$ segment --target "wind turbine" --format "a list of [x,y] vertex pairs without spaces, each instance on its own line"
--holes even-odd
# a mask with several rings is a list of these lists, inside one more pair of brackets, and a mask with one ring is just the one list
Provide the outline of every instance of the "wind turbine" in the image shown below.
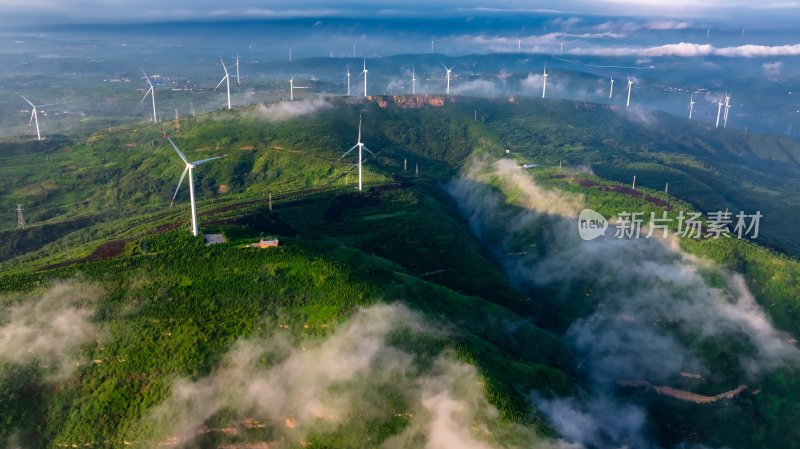
[[239,55],[237,54],[236,58],[236,62],[235,67],[236,65],[236,70],[237,86],[240,86],[240,81],[239,62]]
[[610,82],[609,99],[613,98],[612,97],[613,93],[614,80],[613,77],[610,78]]
[[149,94],[151,96],[153,112],[153,122],[156,123],[157,121],[157,117],[155,100],[154,87],[150,80],[150,79],[142,68],[142,72],[150,88],[148,89],[140,102],[140,107]]
[[546,87],[547,79],[548,75],[546,71],[546,62],[545,64],[543,74],[543,83],[542,98],[545,98],[546,94]]
[[364,77],[364,97],[367,97],[367,74],[368,70],[366,68],[366,63],[364,58],[364,64],[362,73]]
[[693,99],[693,94],[694,93],[690,94],[689,115],[689,120],[693,119],[692,118],[694,105],[695,103]]
[[296,89],[301,89],[310,88],[307,86],[299,86],[295,87],[293,84],[294,75],[293,74],[289,81],[290,85],[290,101],[293,101],[293,91]]
[[415,83],[416,85],[415,70],[413,64],[412,67],[412,95],[415,95]]
[[225,74],[225,76],[223,77],[215,88],[214,91],[224,82],[226,82],[227,92],[227,101],[229,111],[231,108],[230,85],[230,77],[226,67],[222,58],[220,58]]
[[633,82],[629,77],[628,79],[627,98],[626,107],[629,107],[630,105],[631,92],[632,88]]
[[723,128],[726,128],[727,126],[728,117],[730,108],[730,93],[726,94],[725,103],[725,109],[723,119]]
[[346,66],[346,70],[347,86],[347,96],[350,96],[351,94],[351,87],[350,80],[351,74],[349,71],[349,66]]
[[454,67],[454,66],[449,68],[442,64],[446,71],[446,94],[449,95],[450,93],[450,86],[451,72]]
[[361,116],[359,116],[359,120],[358,135],[357,143],[341,156],[340,159],[341,159],[348,155],[352,151],[358,147],[358,190],[362,192],[362,149],[367,151],[374,156],[376,155],[364,145],[361,141]]
[[193,181],[193,169],[202,164],[218,159],[226,157],[228,155],[224,155],[196,161],[190,162],[177,146],[171,139],[167,133],[162,129],[163,135],[170,143],[185,164],[185,168],[179,180],[179,182],[171,202],[170,207],[174,204],[175,199],[187,172],[189,175],[189,181],[191,212],[192,233],[195,237],[198,236],[198,231],[196,205]]
[[716,123],[715,127],[718,128],[719,126],[720,117],[723,104],[722,98],[721,96],[718,102],[718,112],[717,116]]
[[42,139],[40,134],[40,130],[38,122],[38,114],[37,109],[49,105],[35,105],[24,96],[20,95],[32,108],[31,119],[30,117],[29,126],[31,122],[35,122],[36,129],[37,133],[37,140],[41,141]]

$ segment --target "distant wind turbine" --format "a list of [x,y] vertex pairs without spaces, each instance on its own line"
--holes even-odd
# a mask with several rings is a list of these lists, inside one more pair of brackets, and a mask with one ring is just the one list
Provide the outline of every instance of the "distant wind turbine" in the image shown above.
[[239,61],[239,56],[237,53],[236,60],[236,64],[235,62],[236,69],[236,73],[237,85],[241,86],[240,85],[240,80]]
[[630,105],[631,93],[633,82],[630,78],[628,78],[628,82],[627,97],[626,107],[629,107]]
[[351,84],[350,82],[351,74],[349,71],[349,66],[346,66],[346,70],[347,88],[347,96],[350,96],[351,94]]
[[367,97],[367,74],[368,70],[366,68],[366,63],[364,58],[363,63],[363,69],[362,73],[364,78],[364,97]]
[[720,117],[722,109],[723,103],[722,98],[721,96],[718,102],[718,113],[717,115],[715,127],[717,128],[719,127]]
[[542,98],[545,98],[546,94],[546,89],[547,79],[548,75],[546,71],[546,62],[544,67],[543,74],[543,83]]
[[215,88],[214,91],[224,82],[226,82],[227,92],[227,100],[228,110],[232,109],[231,105],[230,88],[230,77],[226,67],[223,59],[220,58],[225,75],[223,77]]
[[454,67],[454,66],[449,68],[442,64],[443,67],[446,71],[446,94],[449,95],[450,93],[450,88],[451,72]]
[[191,213],[192,234],[197,237],[199,233],[198,230],[196,204],[193,181],[193,169],[202,164],[218,159],[226,157],[228,155],[224,155],[196,161],[190,162],[173,141],[166,132],[162,129],[163,135],[170,143],[185,164],[185,168],[179,180],[179,182],[171,202],[170,207],[174,204],[175,199],[187,172],[189,175],[189,181]]
[[730,93],[726,94],[725,103],[725,107],[723,119],[723,128],[726,128],[729,114],[730,106]]
[[412,95],[415,95],[415,83],[416,85],[415,70],[413,64],[412,67]]
[[150,79],[142,68],[142,72],[150,88],[148,89],[140,102],[140,107],[149,94],[151,96],[153,113],[153,122],[156,123],[157,121],[157,117],[155,100],[155,96],[154,87],[150,80]]
[[692,118],[694,105],[695,103],[693,99],[693,94],[694,93],[690,94],[689,114],[689,120],[693,119]]
[[359,122],[357,143],[341,156],[340,160],[346,156],[352,151],[358,147],[358,190],[362,192],[362,149],[367,151],[374,156],[376,155],[364,145],[361,141],[361,116],[359,116]]
[[613,98],[612,97],[613,93],[614,80],[613,77],[610,78],[610,82],[609,99]]
[[38,122],[38,113],[37,109],[48,105],[47,104],[43,105],[35,105],[29,100],[25,96],[20,95],[32,108],[31,117],[29,121],[29,126],[31,122],[35,122],[35,125],[37,133],[37,140],[41,141],[42,139]]
[[292,76],[289,81],[290,85],[290,101],[293,101],[293,91],[296,89],[303,89],[310,88],[307,86],[294,86],[293,81],[295,75],[292,75]]

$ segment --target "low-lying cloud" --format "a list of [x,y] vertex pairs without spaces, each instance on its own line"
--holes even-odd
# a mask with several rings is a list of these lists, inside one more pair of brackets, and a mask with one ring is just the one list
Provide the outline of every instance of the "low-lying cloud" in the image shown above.
[[[143,428],[161,428],[159,439],[183,446],[191,444],[208,429],[208,421],[222,412],[242,422],[262,422],[284,441],[302,442],[315,435],[344,431],[360,442],[372,441],[371,446],[392,449],[407,447],[485,449],[504,447],[557,447],[536,436],[530,428],[501,421],[498,412],[487,400],[474,366],[455,361],[449,354],[440,354],[431,361],[393,346],[390,342],[397,332],[441,337],[441,331],[434,331],[419,315],[400,305],[378,305],[357,312],[328,338],[319,342],[293,343],[285,334],[266,339],[244,339],[236,343],[212,374],[195,380],[179,379],[172,384],[170,396],[146,419]],[[402,430],[382,441],[375,441],[375,429],[364,424],[393,418],[405,420]],[[228,434],[238,432],[235,422],[229,426]],[[157,442],[147,441],[142,446],[151,446]]]
[[[522,287],[544,287],[563,296],[562,301],[575,301],[575,297],[588,298],[595,306],[592,312],[573,321],[564,335],[578,353],[580,371],[586,374],[590,394],[586,397],[549,400],[535,398],[536,405],[548,415],[555,428],[568,440],[594,447],[652,447],[653,443],[646,430],[646,410],[644,406],[618,395],[619,382],[636,379],[666,386],[684,376],[704,378],[714,375],[714,366],[694,347],[687,346],[686,340],[747,348],[738,352],[738,366],[725,367],[743,383],[757,381],[768,371],[800,362],[800,352],[788,336],[774,327],[766,314],[756,302],[741,276],[724,271],[710,262],[682,252],[676,241],[657,239],[628,240],[611,237],[584,242],[577,234],[577,213],[583,206],[581,196],[547,190],[536,184],[530,176],[507,159],[496,162],[476,160],[475,165],[449,187],[477,234],[493,247],[511,276]],[[499,187],[504,194],[488,187],[487,182]],[[716,280],[713,284],[707,279],[711,273]]]
[[256,108],[256,112],[259,117],[271,122],[275,122],[282,121],[301,116],[312,114],[318,111],[332,108],[331,103],[324,99],[320,99],[292,101],[283,101],[267,105],[259,104]]
[[39,296],[29,296],[15,300],[19,304],[6,307],[0,321],[0,362],[9,362],[15,364],[23,364],[37,362],[46,369],[47,374],[56,378],[62,378],[69,375],[79,363],[80,356],[74,353],[79,346],[91,341],[96,337],[98,330],[91,318],[94,312],[94,302],[103,295],[97,287],[75,283],[59,282]]

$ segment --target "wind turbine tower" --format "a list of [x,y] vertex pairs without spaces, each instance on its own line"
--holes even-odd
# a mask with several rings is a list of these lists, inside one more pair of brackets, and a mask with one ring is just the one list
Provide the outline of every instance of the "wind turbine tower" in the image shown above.
[[140,106],[149,94],[151,96],[153,113],[153,122],[156,123],[157,121],[157,117],[155,99],[154,87],[150,79],[142,68],[142,72],[150,88],[148,89],[140,102]]
[[629,107],[630,105],[631,93],[633,82],[629,77],[628,79],[628,83],[627,98],[626,107]]
[[227,100],[228,110],[232,109],[231,105],[230,86],[230,77],[226,67],[222,58],[220,58],[225,75],[220,81],[214,90],[216,90],[224,82],[226,82],[227,92]]
[[725,103],[725,107],[723,119],[723,128],[726,128],[729,114],[730,106],[730,94],[726,94]]
[[349,66],[346,66],[346,70],[347,88],[347,96],[350,96],[351,94],[351,85],[350,80],[351,74],[349,71]]
[[695,103],[693,99],[693,94],[694,93],[690,94],[689,114],[689,120],[693,119],[692,118],[694,105]]
[[239,61],[239,55],[237,54],[236,58],[236,62],[235,64],[236,68],[236,72],[237,86],[240,86],[240,80]]
[[226,157],[228,155],[224,155],[196,161],[190,162],[177,146],[171,139],[167,133],[162,129],[163,135],[170,143],[185,164],[185,168],[179,180],[179,182],[171,202],[170,207],[174,204],[176,197],[187,172],[189,175],[189,181],[191,213],[191,219],[192,233],[195,237],[199,235],[198,229],[197,218],[196,204],[193,181],[193,170],[198,166],[207,162]]
[[543,74],[543,83],[542,98],[545,98],[546,94],[546,89],[547,79],[548,75],[546,71],[546,65],[545,63]]
[[415,72],[414,66],[412,64],[412,95],[415,95],[415,87],[416,83]]
[[348,155],[352,151],[357,148],[358,150],[358,190],[362,192],[362,149],[367,151],[374,156],[374,153],[365,146],[361,141],[361,117],[360,115],[359,120],[358,134],[357,143],[341,156],[340,159],[341,159]]
[[366,63],[364,58],[363,63],[363,69],[362,73],[364,78],[364,97],[367,97],[367,74],[368,70],[366,68]]
[[449,68],[445,66],[442,64],[446,71],[446,94],[449,95],[450,93],[450,88],[451,72],[454,67],[454,66]]
[[718,102],[718,113],[717,115],[715,127],[718,128],[719,126],[720,119],[723,103],[722,98],[721,96]]
[[609,99],[611,99],[613,95],[613,92],[614,80],[612,76],[610,79],[610,86],[609,95]]

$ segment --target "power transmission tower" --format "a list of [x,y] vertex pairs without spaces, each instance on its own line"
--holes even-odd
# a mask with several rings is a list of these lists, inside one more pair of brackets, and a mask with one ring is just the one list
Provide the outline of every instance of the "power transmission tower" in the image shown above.
[[17,204],[17,208],[16,209],[18,217],[18,225],[17,229],[23,229],[23,231],[26,227],[26,225],[23,214],[23,210],[20,204]]

